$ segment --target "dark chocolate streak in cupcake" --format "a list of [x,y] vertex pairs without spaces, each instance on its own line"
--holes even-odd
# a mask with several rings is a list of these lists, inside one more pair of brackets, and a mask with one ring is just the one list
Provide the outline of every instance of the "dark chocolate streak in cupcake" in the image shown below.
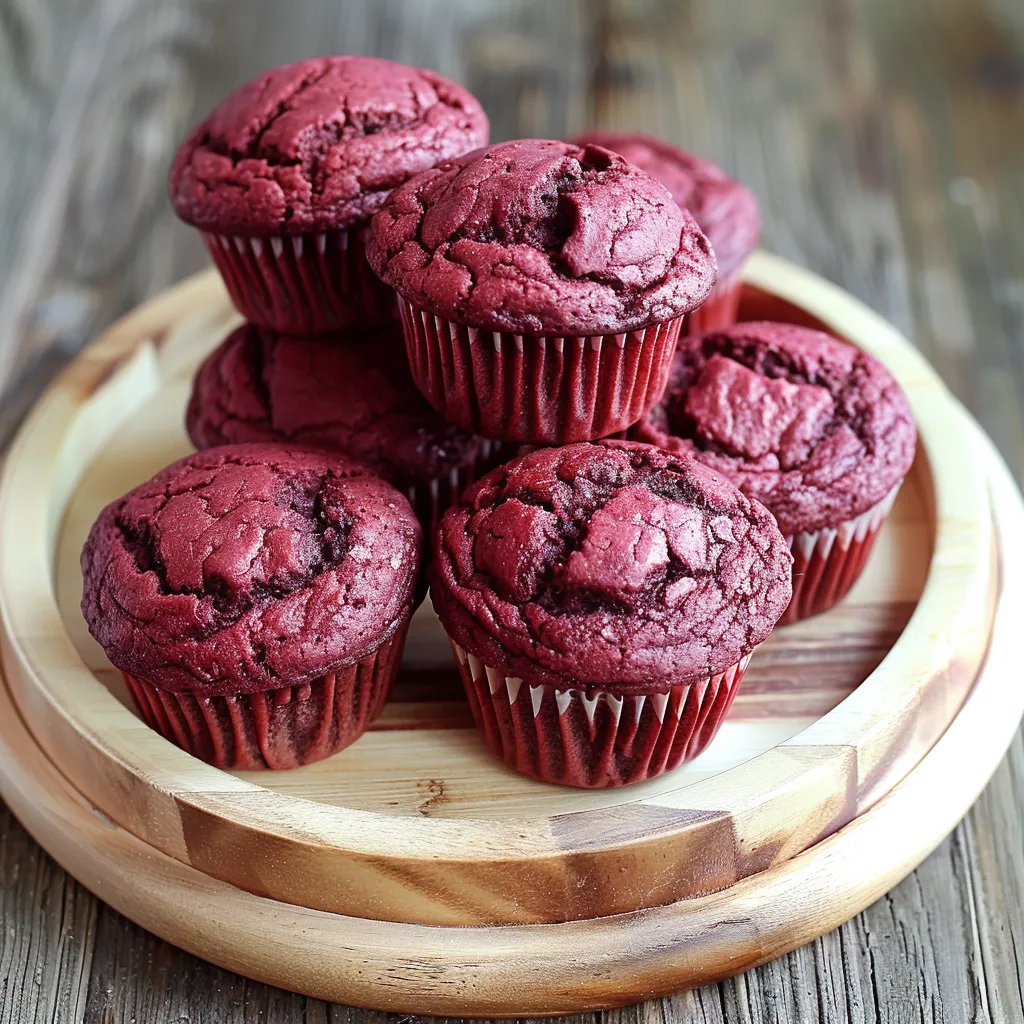
[[229,443],[285,441],[340,450],[376,466],[384,476],[401,488],[443,477],[483,456],[485,441],[446,422],[432,410],[412,381],[398,326],[377,333],[325,335],[311,338],[280,335],[245,324],[233,332],[206,360],[197,373],[186,417],[188,432],[199,449]]
[[907,398],[883,365],[858,349],[823,332],[786,324],[754,322],[680,342],[666,396],[629,435],[674,451],[692,454],[768,507],[786,535],[837,526],[877,504],[909,471],[915,452],[916,432]]
[[361,464],[331,454],[287,446],[243,445],[208,450],[182,459],[103,510],[92,529],[82,553],[83,611],[91,632],[117,667],[169,690],[192,690],[204,695],[251,692],[301,684],[366,656],[392,635],[410,611],[419,564],[421,530],[405,498]]
[[272,69],[243,85],[196,127],[179,151],[170,174],[170,196],[179,217],[201,228],[231,233],[286,234],[350,227],[368,219],[378,209],[391,189],[429,166],[487,143],[488,121],[478,101],[463,88],[435,73],[372,57],[346,56],[316,58]]
[[671,193],[677,204],[689,211],[711,243],[718,265],[719,279],[727,277],[737,270],[757,245],[760,228],[760,217],[756,199],[750,190],[715,164],[656,138],[638,133],[591,132],[573,141],[580,145],[597,144],[615,152],[659,181]]
[[496,145],[442,164],[419,175],[395,191],[371,225],[366,256],[379,275],[413,305],[472,326],[519,333],[592,335],[623,331],[675,318],[702,302],[714,283],[715,263],[709,245],[690,215],[680,210],[666,190],[652,178],[607,150],[542,140],[519,140]]
[[655,692],[735,664],[767,636],[789,601],[791,556],[769,513],[694,460],[629,442],[602,442],[538,450],[486,475],[447,512],[435,537],[432,597],[449,636],[484,662],[530,683],[566,686],[566,678],[597,684],[621,693]]

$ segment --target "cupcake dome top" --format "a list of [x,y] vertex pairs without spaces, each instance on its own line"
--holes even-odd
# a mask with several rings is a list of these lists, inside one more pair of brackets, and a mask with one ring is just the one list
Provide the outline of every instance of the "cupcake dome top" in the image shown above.
[[356,226],[370,218],[393,188],[432,164],[487,144],[489,124],[480,104],[466,89],[435,73],[372,57],[337,56],[311,59],[274,68],[242,85],[196,126],[179,149],[170,173],[169,192],[175,211],[184,220],[204,230],[231,234],[290,235]]
[[719,671],[739,661],[767,636],[791,599],[791,554],[767,510],[694,460],[628,441],[608,441],[536,450],[482,477],[445,515],[435,536],[431,597],[452,640],[486,663],[533,685],[551,683],[564,690],[567,676],[622,693],[651,693]]
[[653,178],[604,148],[544,140],[515,140],[449,160],[413,178],[393,192],[372,223],[366,253],[373,268],[412,305],[474,327],[515,333],[590,335],[616,333],[675,318],[697,306],[707,295],[715,280],[715,261],[708,242],[693,220]]
[[416,388],[409,370],[399,326],[368,334],[332,334],[309,337],[282,335],[246,324],[239,327],[208,357],[197,372],[186,417],[189,435],[198,448],[246,442],[289,442],[341,451],[376,466],[383,476],[401,487],[443,476],[481,457],[485,441],[442,420]]
[[655,178],[666,187],[680,206],[690,211],[713,247],[721,279],[737,271],[756,246],[760,230],[760,216],[757,201],[750,189],[712,162],[656,138],[640,133],[592,132],[574,140],[581,145],[593,143],[614,151]]
[[665,398],[631,432],[631,437],[693,456],[726,475],[747,494],[768,506],[786,535],[832,527],[861,514],[883,499],[909,470],[914,456],[917,435],[908,401],[899,385],[879,362],[853,346],[823,332],[790,324],[751,322],[680,342]]
[[102,510],[82,551],[83,591],[82,610],[92,633],[115,666],[170,691],[189,690],[206,695],[255,692],[304,683],[361,659],[392,636],[410,612],[419,564],[422,531],[406,499],[362,464],[325,452],[280,445],[242,445],[211,449],[183,458]]

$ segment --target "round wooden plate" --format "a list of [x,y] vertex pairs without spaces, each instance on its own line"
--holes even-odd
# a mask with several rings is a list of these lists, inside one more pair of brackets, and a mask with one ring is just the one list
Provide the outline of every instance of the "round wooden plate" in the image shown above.
[[[24,726],[5,686],[0,685],[0,794],[34,836],[62,866],[118,910],[174,944],[234,971],[320,998],[404,1013],[513,1017],[588,1011],[621,1005],[711,981],[770,960],[830,930],[864,908],[910,872],[956,824],[976,798],[1010,744],[1024,709],[1024,689],[1019,684],[1018,631],[1024,608],[1024,577],[1008,571],[1003,577],[988,657],[975,685],[951,725],[917,767],[868,811],[807,851],[719,892],[653,909],[590,921],[496,927],[435,927],[346,917],[278,902],[239,890],[152,848],[87,802],[57,769]],[[1017,569],[1024,561],[1024,508],[1014,482],[988,442],[979,433],[978,458],[988,469],[1003,564]]]
[[920,355],[882,319],[833,286],[776,258],[760,254],[748,268],[747,313],[823,323],[886,361],[909,395],[919,426],[922,450],[865,576],[848,600],[826,615],[780,631],[756,655],[735,712],[709,753],[685,769],[630,789],[591,793],[537,783],[509,772],[487,755],[471,727],[440,627],[426,609],[418,616],[398,693],[373,731],[334,759],[290,773],[231,774],[203,765],[147,729],[127,706],[115,674],[85,632],[79,610],[78,552],[89,525],[103,504],[189,449],[180,423],[191,370],[236,320],[217,277],[202,274],[137,310],[85,351],[40,400],[9,453],[0,490],[0,634],[5,674],[19,710],[48,757],[94,805],[152,848],[249,893],[316,910],[402,924],[499,925],[587,920],[654,907],[726,888],[798,854],[869,808],[922,759],[953,719],[978,672],[989,639],[997,592],[990,508],[982,465],[961,411]]

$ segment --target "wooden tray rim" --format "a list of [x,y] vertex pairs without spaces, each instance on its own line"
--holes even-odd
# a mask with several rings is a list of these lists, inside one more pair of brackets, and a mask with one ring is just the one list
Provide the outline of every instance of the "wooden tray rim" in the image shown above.
[[[58,716],[103,758],[169,798],[175,807],[185,806],[259,835],[289,842],[320,843],[341,852],[395,859],[470,863],[504,857],[539,860],[650,842],[653,828],[650,820],[616,821],[603,841],[588,835],[573,846],[581,817],[602,831],[608,810],[572,812],[505,823],[479,819],[399,818],[371,811],[329,807],[298,797],[279,797],[176,752],[175,771],[161,776],[132,764],[132,749],[113,744],[75,716],[75,708],[48,690],[47,676],[99,686],[67,638],[53,644],[53,627],[64,633],[51,586],[25,594],[14,581],[47,578],[58,522],[47,521],[46,509],[38,509],[35,536],[13,535],[9,513],[44,466],[52,467],[56,500],[62,509],[77,478],[60,451],[44,456],[35,440],[40,431],[60,433],[93,411],[83,399],[108,387],[125,394],[152,374],[160,358],[156,346],[169,309],[197,301],[219,285],[212,270],[187,281],[128,315],[85,351],[45,394],[21,430],[6,464],[0,494],[0,619],[4,634],[4,664],[9,676],[22,675],[49,703],[48,712]],[[801,761],[810,748],[842,748],[842,757],[885,736],[893,709],[914,705],[917,684],[947,669],[956,636],[988,628],[987,581],[978,569],[986,561],[988,509],[980,472],[965,441],[951,396],[925,361],[886,321],[837,287],[778,258],[760,252],[749,264],[745,279],[797,304],[883,358],[904,385],[914,406],[936,489],[937,528],[932,563],[920,602],[908,626],[878,669],[844,703],[778,748],[686,789],[686,809],[659,830],[659,840],[693,827],[687,811],[713,811],[734,802],[748,810],[764,799],[762,768],[772,757],[794,755],[784,785],[793,786],[793,777],[825,770],[820,760]],[[925,748],[912,750],[913,760],[895,764],[858,798],[856,810],[863,810],[911,767]],[[551,823],[560,818],[576,818],[575,829],[552,841]],[[187,860],[176,833],[161,847]],[[936,618],[953,630],[935,644]],[[928,637],[923,660],[917,640]],[[863,727],[852,743],[852,723]],[[253,792],[262,795],[254,804],[244,798]],[[153,344],[138,344],[139,335],[148,336]],[[35,730],[46,745],[47,731]],[[958,598],[949,609],[951,588]]]
[[[649,910],[584,922],[491,927],[432,927],[347,917],[275,902],[209,877],[147,845],[86,801],[45,755],[18,714],[6,686],[0,686],[0,793],[28,830],[66,870],[120,912],[170,942],[230,970],[318,998],[394,1012],[509,1017],[565,1014],[611,1008],[716,980],[772,960],[839,925],[870,904],[917,866],[967,812],[1004,756],[1024,712],[1024,688],[1019,687],[1016,633],[1024,610],[1024,576],[1005,572],[987,661],[970,695],[943,736],[900,783],[851,823],[791,860],[738,882],[728,890]],[[1024,504],[1008,469],[980,429],[971,425],[988,465],[1003,566],[1024,564]]]

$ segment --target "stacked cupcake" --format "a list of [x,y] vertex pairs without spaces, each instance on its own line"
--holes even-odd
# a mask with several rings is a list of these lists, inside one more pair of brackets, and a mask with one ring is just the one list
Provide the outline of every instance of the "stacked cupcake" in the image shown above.
[[444,422],[417,393],[406,364],[393,294],[367,266],[363,247],[370,220],[393,188],[436,163],[486,144],[489,124],[478,102],[466,90],[432,72],[365,57],[328,57],[276,68],[241,87],[197,126],[181,146],[170,173],[170,198],[179,217],[198,228],[236,306],[247,320],[210,355],[197,374],[186,427],[200,453],[181,460],[103,511],[83,550],[84,611],[92,632],[121,670],[142,717],[164,736],[206,761],[228,768],[288,768],[329,756],[355,740],[381,710],[397,672],[409,619],[422,592],[423,535],[462,488],[501,457],[500,446]]
[[698,755],[717,733],[752,653],[778,622],[825,609],[853,584],[914,454],[914,428],[902,393],[881,366],[837,339],[785,325],[736,325],[742,264],[756,243],[759,219],[751,193],[713,165],[646,136],[591,136],[579,141],[519,140],[486,147],[487,119],[471,95],[436,74],[368,58],[333,57],[277,69],[244,86],[200,124],[182,146],[170,176],[176,212],[200,230],[245,322],[199,367],[185,420],[198,451],[103,510],[83,551],[84,614],[149,724],[192,753],[222,767],[289,767],[327,756],[358,738],[382,707],[397,671],[408,620],[427,580],[483,742],[512,768],[543,780],[591,788],[623,785],[653,777]]
[[436,410],[463,428],[507,441],[546,445],[593,440],[624,429],[638,420],[664,392],[683,317],[702,303],[715,283],[716,263],[708,241],[695,222],[657,181],[605,148],[543,140],[515,140],[445,162],[398,187],[373,221],[366,251],[371,266],[398,293],[413,378]]
[[718,265],[717,280],[706,300],[688,316],[685,325],[686,334],[693,335],[730,326],[736,319],[740,304],[742,269],[757,245],[760,228],[760,216],[756,199],[749,189],[712,162],[647,135],[593,132],[579,138],[580,143],[596,143],[616,152],[660,181],[680,206],[689,210],[711,243]]
[[439,162],[486,144],[489,124],[480,105],[466,90],[434,73],[364,56],[312,59],[273,70],[243,86],[199,124],[181,146],[170,172],[170,194],[177,215],[200,230],[236,306],[249,322],[224,341],[200,371],[186,424],[197,448],[233,443],[286,441],[329,448],[368,461],[409,497],[429,531],[450,498],[502,453],[491,441],[466,434],[441,420],[415,390],[403,354],[394,293],[368,268],[364,248],[370,222],[394,187]]
[[236,306],[249,321],[269,330],[304,335],[384,325],[392,320],[393,298],[368,269],[362,252],[367,226],[392,189],[420,171],[487,143],[488,122],[478,102],[464,89],[432,72],[373,58],[345,56],[318,58],[276,68],[242,86],[193,129],[178,151],[168,180],[175,213],[199,230]]

